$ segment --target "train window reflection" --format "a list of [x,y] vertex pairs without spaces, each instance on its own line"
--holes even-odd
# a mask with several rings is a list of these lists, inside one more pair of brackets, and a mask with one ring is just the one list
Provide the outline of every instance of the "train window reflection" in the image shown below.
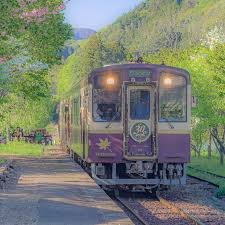
[[168,74],[165,73],[161,75],[160,80],[159,101],[159,121],[162,122],[166,121],[167,122],[184,122],[186,121],[187,111],[186,107],[187,103],[186,90],[187,89],[186,84],[186,80],[184,77],[176,75]]
[[121,120],[121,91],[110,91],[102,89],[94,89],[93,92],[93,120],[96,122],[108,122],[112,121],[113,122],[117,122]]
[[148,120],[150,116],[150,92],[147,90],[131,90],[130,93],[130,118],[133,120]]

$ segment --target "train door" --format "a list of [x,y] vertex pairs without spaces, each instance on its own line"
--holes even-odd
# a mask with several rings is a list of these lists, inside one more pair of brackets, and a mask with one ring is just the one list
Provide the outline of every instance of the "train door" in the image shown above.
[[125,97],[125,103],[124,140],[124,147],[125,151],[124,154],[125,158],[132,160],[139,159],[148,159],[154,157],[154,148],[155,126],[155,92],[153,86],[144,84],[142,85],[127,84],[124,91]]

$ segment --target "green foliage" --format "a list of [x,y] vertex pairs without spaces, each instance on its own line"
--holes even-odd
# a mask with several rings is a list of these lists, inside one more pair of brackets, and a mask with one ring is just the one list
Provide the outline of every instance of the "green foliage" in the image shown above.
[[220,184],[219,188],[216,193],[216,197],[219,198],[223,198],[225,195],[225,184],[221,185]]
[[2,132],[5,128],[12,127],[22,127],[27,130],[29,130],[33,128],[38,128],[45,127],[49,122],[51,118],[52,109],[54,105],[54,100],[53,102],[51,98],[42,98],[38,100],[30,100],[19,97],[12,94],[12,95],[8,96],[7,101],[4,103],[0,104],[0,127]]
[[132,53],[136,51],[143,53],[149,53],[157,51],[163,48],[178,48],[180,47],[185,48],[189,45],[195,44],[199,44],[201,40],[209,30],[213,29],[216,25],[225,27],[224,20],[225,22],[225,5],[223,0],[214,1],[212,0],[204,1],[206,0],[195,0],[185,1],[178,7],[173,0],[146,0],[135,9],[119,18],[114,24],[107,27],[102,31],[102,40],[110,43],[115,41],[125,48],[128,53]]
[[[57,76],[57,84],[56,82],[57,94],[58,96],[62,97],[71,89],[73,85],[74,79],[76,76],[77,67],[79,66],[79,57],[76,55],[71,55],[65,62],[63,66],[62,67],[58,67],[54,73],[53,76]],[[78,74],[77,77],[79,77]]]
[[217,176],[212,175],[202,172],[200,172],[190,168],[188,168],[187,174],[191,176],[198,177],[199,177],[199,178],[214,184],[217,185],[218,185],[219,188],[217,189],[215,193],[214,193],[217,198],[221,198],[225,196],[224,187],[225,187],[225,183],[224,179],[216,177]]
[[[220,165],[219,160],[219,154],[213,150],[212,157],[210,160],[208,157],[207,151],[202,151],[201,158],[196,157],[194,152],[192,152],[191,162],[189,166],[194,168],[202,170],[208,172],[218,175],[223,176],[225,177],[225,167],[224,165]],[[225,180],[224,181],[225,183]]]
[[46,19],[42,24],[36,23],[30,24],[26,30],[26,32],[23,37],[26,41],[28,50],[32,55],[34,59],[39,60],[50,65],[53,64],[58,63],[59,58],[57,57],[57,53],[67,39],[72,35],[71,30],[69,25],[63,23],[63,19],[64,19],[62,15],[57,15],[52,18]]
[[[64,23],[64,15],[59,13],[61,5],[63,4],[63,0],[51,0],[47,1],[43,0],[32,1],[29,5],[25,1],[13,0],[9,0],[0,2],[0,12],[1,16],[0,33],[0,132],[4,130],[8,127],[22,127],[26,129],[38,128],[46,126],[50,120],[52,111],[55,101],[52,96],[54,92],[52,85],[52,78],[49,71],[53,65],[60,63],[59,52],[65,41],[72,36],[72,30],[70,26]],[[36,12],[39,12],[40,17]]]
[[225,196],[225,179],[221,178],[202,172],[200,172],[203,171],[209,172],[217,175],[224,176],[225,178],[225,166],[219,164],[219,154],[215,152],[213,152],[212,157],[211,159],[208,159],[208,153],[205,151],[203,151],[200,158],[194,156],[194,152],[192,155],[191,162],[189,166],[187,171],[188,175],[191,175],[213,183],[219,186],[219,187],[215,194],[216,197],[220,198]]
[[97,35],[92,35],[89,39],[82,42],[80,42],[80,46],[73,55],[70,56],[65,62],[63,66],[59,71],[57,78],[57,93],[59,97],[65,96],[72,87],[81,79],[86,76],[94,69],[103,66],[104,64],[121,61],[124,57],[123,52],[115,43],[106,43],[108,44],[102,42],[101,35],[95,34]]

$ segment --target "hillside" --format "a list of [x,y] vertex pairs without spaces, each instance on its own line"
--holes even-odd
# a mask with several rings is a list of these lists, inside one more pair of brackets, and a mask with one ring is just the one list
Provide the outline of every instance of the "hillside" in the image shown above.
[[77,40],[82,40],[86,39],[92,35],[96,33],[97,32],[93,30],[88,28],[75,28],[74,31],[74,39]]
[[223,30],[225,29],[225,1],[223,0],[166,0],[146,0],[133,10],[121,16],[112,24],[107,26],[98,32],[96,32],[90,29],[79,28],[74,30],[74,36],[76,40],[80,40],[79,44],[75,43],[76,47],[68,45],[63,52],[64,59],[66,58],[76,50],[77,55],[83,51],[81,46],[87,46],[95,39],[100,43],[96,44],[102,45],[101,50],[102,55],[100,64],[107,64],[130,60],[136,51],[142,54],[156,53],[161,49],[169,48],[168,49],[186,48],[193,45],[199,44],[206,36],[209,32],[216,28]]
[[79,42],[81,42],[87,39],[92,35],[93,35],[97,32],[93,30],[88,28],[74,28],[73,31],[73,39],[68,40],[64,43],[64,47],[60,50],[59,55],[61,58],[66,59],[76,51],[79,47]]
[[[101,66],[105,64],[118,63],[126,61],[130,61],[134,59],[134,53],[139,52],[144,56],[146,61],[160,63],[165,60],[165,56],[159,57],[157,62],[156,57],[152,59],[152,54],[159,52],[165,49],[170,50],[181,50],[190,49],[190,46],[201,46],[203,39],[211,42],[219,38],[224,39],[225,17],[225,1],[223,0],[171,0],[146,0],[133,10],[117,19],[114,23],[106,27],[95,34],[90,36],[88,39],[69,43],[67,50],[64,55],[66,59],[73,51],[74,53],[65,63],[64,68],[68,76],[68,83],[61,86],[65,86],[65,90],[70,88],[71,84],[76,80],[87,74],[93,69]],[[60,74],[62,82],[64,79],[64,71]],[[176,64],[170,62],[171,66]],[[211,31],[211,37],[208,35]]]
[[183,0],[178,4],[173,0],[146,0],[135,9],[119,18],[112,24],[100,31],[100,35],[104,43],[116,43],[124,48],[128,52],[133,52],[137,51],[144,52],[155,52],[162,48],[171,48],[186,47],[190,45],[198,43],[201,39],[205,37],[206,33],[211,30],[216,26],[225,28],[225,0]]

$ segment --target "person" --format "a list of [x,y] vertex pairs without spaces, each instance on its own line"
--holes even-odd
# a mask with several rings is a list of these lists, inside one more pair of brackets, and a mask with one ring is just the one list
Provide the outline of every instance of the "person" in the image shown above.
[[35,138],[34,136],[35,142],[36,143],[40,144],[42,142],[43,138],[43,136],[41,132],[40,131],[36,131],[35,134]]
[[137,102],[134,106],[133,113],[132,115],[133,119],[148,119],[149,112],[150,108],[149,110],[149,105],[147,101],[146,103],[143,97],[140,100],[140,102]]
[[110,122],[113,117],[113,110],[111,106],[109,105],[108,105],[105,110],[104,116],[105,114],[105,118],[108,122],[109,120]]
[[100,108],[98,104],[96,111],[94,112],[96,112],[95,115],[95,120],[98,122],[104,122],[105,121],[103,117],[104,117],[104,113],[103,112]]

